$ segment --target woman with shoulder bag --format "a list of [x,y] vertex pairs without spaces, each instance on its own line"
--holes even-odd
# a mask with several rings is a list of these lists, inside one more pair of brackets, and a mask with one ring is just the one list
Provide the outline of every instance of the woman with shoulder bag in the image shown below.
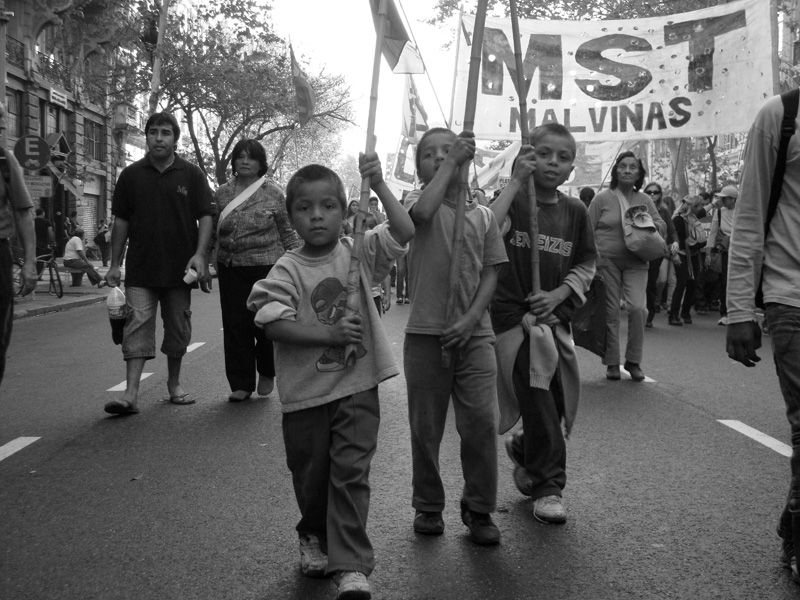
[[679,326],[692,323],[691,310],[694,300],[697,275],[702,267],[701,258],[702,249],[706,246],[706,233],[700,220],[706,216],[706,212],[703,206],[703,199],[698,195],[685,197],[678,206],[673,216],[673,222],[678,245],[677,253],[673,257],[677,280],[671,303],[668,321],[670,325]]
[[666,224],[660,216],[652,200],[646,195],[640,192],[646,173],[642,163],[633,152],[627,151],[617,157],[611,170],[610,189],[601,191],[592,200],[589,207],[589,216],[593,228],[598,257],[597,272],[603,278],[606,288],[606,305],[607,327],[606,349],[603,363],[607,366],[606,377],[611,380],[620,380],[620,362],[619,329],[621,302],[628,312],[628,334],[625,353],[625,368],[634,381],[643,381],[642,361],[646,310],[646,288],[649,263],[632,252],[626,245],[624,227],[625,214],[633,209],[647,213],[662,239],[666,232]]
[[243,139],[236,144],[231,155],[233,178],[215,192],[217,212],[212,246],[215,250],[222,316],[226,375],[232,391],[228,398],[232,403],[247,400],[255,390],[259,396],[269,395],[274,387],[275,368],[272,343],[266,339],[263,330],[255,326],[252,313],[247,309],[246,302],[253,285],[267,276],[272,266],[285,251],[301,246],[301,241],[289,221],[282,190],[265,176],[268,170],[265,150],[257,140]]

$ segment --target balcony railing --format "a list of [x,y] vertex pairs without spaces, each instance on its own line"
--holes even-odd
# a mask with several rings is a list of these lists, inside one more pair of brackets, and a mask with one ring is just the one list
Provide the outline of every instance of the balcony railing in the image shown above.
[[69,70],[64,64],[59,62],[40,52],[38,54],[39,71],[42,76],[52,82],[61,85],[68,91],[72,91],[72,83],[69,74]]
[[20,68],[24,68],[24,43],[11,37],[7,37],[6,50],[6,56],[8,64],[13,65]]

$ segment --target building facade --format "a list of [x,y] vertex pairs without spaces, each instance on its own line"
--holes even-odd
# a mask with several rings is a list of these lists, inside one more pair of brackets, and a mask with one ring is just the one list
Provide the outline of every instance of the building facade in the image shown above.
[[118,49],[113,46],[112,28],[97,27],[106,18],[107,2],[99,0],[5,0],[5,10],[12,12],[6,28],[6,94],[7,116],[6,146],[11,151],[22,136],[35,135],[45,139],[50,147],[52,160],[48,168],[37,172],[26,171],[26,176],[40,184],[49,176],[52,189],[43,189],[42,185],[30,186],[38,195],[33,200],[52,221],[59,238],[66,219],[74,210],[88,240],[92,240],[99,220],[109,218],[111,193],[119,171],[128,161],[126,146],[132,142],[141,144],[141,114],[133,105],[115,101],[110,93],[110,68]]

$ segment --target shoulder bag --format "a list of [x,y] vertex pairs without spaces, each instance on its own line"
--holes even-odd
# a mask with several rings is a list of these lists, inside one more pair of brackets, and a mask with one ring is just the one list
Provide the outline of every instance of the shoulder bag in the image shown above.
[[220,214],[218,220],[216,233],[218,238],[219,236],[220,226],[223,221],[227,217],[253,195],[256,191],[267,179],[267,175],[265,174],[241,192],[229,203],[225,207]]
[[619,190],[615,190],[620,206],[624,242],[627,249],[642,260],[649,261],[663,257],[667,254],[667,248],[664,239],[658,232],[652,217],[644,205],[629,206],[623,194]]

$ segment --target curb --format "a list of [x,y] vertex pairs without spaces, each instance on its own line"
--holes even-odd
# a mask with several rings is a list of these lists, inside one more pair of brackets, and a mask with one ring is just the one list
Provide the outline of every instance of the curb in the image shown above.
[[28,308],[15,308],[13,316],[13,320],[41,315],[54,312],[59,312],[73,308],[103,302],[105,301],[105,296],[93,296],[89,297],[73,300],[57,304]]

